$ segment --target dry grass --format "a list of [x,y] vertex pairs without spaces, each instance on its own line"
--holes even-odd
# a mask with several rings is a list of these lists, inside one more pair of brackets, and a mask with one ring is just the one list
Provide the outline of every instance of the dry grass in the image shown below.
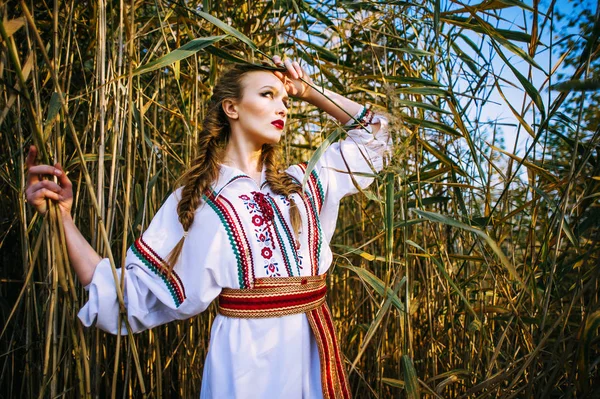
[[[316,80],[391,114],[397,144],[393,161],[369,192],[344,201],[334,242],[335,266],[331,275],[329,299],[351,372],[351,384],[356,397],[463,397],[467,398],[558,397],[597,397],[600,393],[599,303],[598,298],[600,161],[598,131],[587,130],[585,120],[564,118],[563,108],[572,98],[569,93],[545,94],[563,59],[559,58],[545,68],[550,77],[539,88],[529,83],[536,70],[535,57],[548,43],[542,43],[553,17],[550,10],[523,10],[537,22],[525,29],[499,30],[493,8],[481,6],[450,13],[435,7],[440,2],[339,2],[313,8],[308,1],[207,1],[195,3],[227,24],[219,28],[196,12],[168,0],[4,2],[0,55],[2,152],[0,156],[1,245],[0,300],[0,397],[197,397],[214,309],[189,320],[166,325],[135,336],[112,337],[96,330],[84,331],[75,316],[87,296],[70,272],[57,215],[35,216],[23,201],[24,151],[32,141],[47,151],[46,160],[61,161],[76,184],[75,221],[99,252],[120,264],[128,245],[144,229],[193,155],[203,108],[226,57],[235,56],[257,61],[265,54],[283,53],[306,60],[315,67]],[[295,102],[293,112],[294,123],[284,142],[288,163],[304,160],[336,127],[315,110]],[[511,103],[518,136],[529,135],[530,150],[502,149],[500,128],[484,122],[484,110],[511,85],[522,91],[521,104]],[[229,36],[183,60],[149,71],[139,68],[194,39],[224,34]],[[573,79],[585,79],[592,57],[583,57],[573,69]]]

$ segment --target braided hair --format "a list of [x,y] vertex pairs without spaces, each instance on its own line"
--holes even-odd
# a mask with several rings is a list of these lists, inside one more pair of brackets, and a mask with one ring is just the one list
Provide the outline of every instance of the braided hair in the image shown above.
[[[205,192],[218,178],[221,160],[230,137],[230,128],[229,121],[222,107],[222,102],[226,99],[240,100],[242,96],[243,86],[242,80],[245,74],[255,71],[264,71],[264,67],[248,64],[239,64],[228,70],[219,80],[215,87],[209,103],[199,136],[198,156],[193,160],[191,166],[179,179],[177,185],[182,186],[181,197],[177,205],[178,218],[184,230],[184,234],[168,256],[166,261],[170,272],[179,259],[187,233],[194,222],[195,212],[201,204],[202,197]],[[266,144],[262,147],[261,160],[266,170],[266,179],[271,189],[274,193],[286,196],[290,202],[290,220],[297,241],[301,225],[301,220],[298,208],[291,194],[296,193],[301,195],[301,187],[291,179],[291,177],[281,170],[281,150],[278,145]]]

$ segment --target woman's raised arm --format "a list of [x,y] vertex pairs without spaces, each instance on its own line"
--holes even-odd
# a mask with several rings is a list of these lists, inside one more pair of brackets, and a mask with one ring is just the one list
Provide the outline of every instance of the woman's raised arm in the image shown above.
[[[333,92],[327,89],[316,87],[308,74],[303,69],[297,61],[292,61],[289,59],[282,60],[276,54],[273,58],[274,63],[279,66],[285,66],[287,69],[287,73],[275,72],[275,75],[279,77],[283,82],[289,95],[308,102],[313,105],[326,112],[343,124],[347,123],[362,110],[363,106],[343,96]],[[376,134],[380,128],[379,123],[375,123],[371,125],[372,134]]]
[[[59,163],[53,166],[47,165],[36,165],[37,149],[33,144],[29,150],[26,161],[27,171],[27,186],[25,191],[27,200],[37,211],[43,214],[47,211],[47,199],[57,202],[62,218],[70,261],[81,283],[85,286],[91,282],[96,266],[102,259],[83,236],[75,225],[71,215],[71,210],[73,198],[72,184]],[[56,176],[58,184],[51,180],[42,179],[41,176]]]

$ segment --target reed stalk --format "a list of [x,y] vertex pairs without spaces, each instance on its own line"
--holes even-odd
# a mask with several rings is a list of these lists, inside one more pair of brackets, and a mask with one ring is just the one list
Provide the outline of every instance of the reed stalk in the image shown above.
[[[197,397],[215,309],[135,335],[112,336],[82,326],[75,316],[87,297],[69,265],[60,213],[52,203],[46,216],[36,215],[24,202],[24,153],[31,142],[40,149],[40,162],[61,161],[75,187],[74,221],[100,254],[110,259],[124,318],[122,267],[127,249],[148,224],[194,156],[206,104],[218,76],[233,58],[259,62],[275,54],[286,54],[310,65],[316,82],[388,114],[395,147],[389,164],[366,191],[343,200],[332,246],[336,256],[329,274],[328,296],[355,397],[501,398],[524,397],[594,397],[600,394],[599,300],[600,134],[594,112],[599,100],[593,85],[599,60],[597,15],[580,7],[580,25],[566,26],[558,16],[558,3],[482,2],[320,2],[278,1],[274,2],[146,0],[37,2],[12,0],[1,4],[0,37],[0,139],[5,150],[0,156],[0,326],[0,397],[149,397]],[[292,124],[283,141],[286,162],[310,161],[317,147],[340,134],[337,125],[306,104],[293,102]],[[218,41],[182,59],[175,50],[192,40],[222,35]],[[146,64],[164,56],[169,60],[165,67],[144,71]],[[526,16],[518,24],[507,24],[517,13]],[[514,144],[505,143],[507,131],[517,137]],[[501,106],[505,117],[490,117]]]

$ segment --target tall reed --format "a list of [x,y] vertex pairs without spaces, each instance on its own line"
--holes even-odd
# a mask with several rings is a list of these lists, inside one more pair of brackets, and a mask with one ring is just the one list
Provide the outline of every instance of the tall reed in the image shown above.
[[[395,147],[391,162],[368,191],[344,200],[333,245],[336,254],[329,282],[329,296],[355,397],[465,397],[474,398],[551,397],[594,397],[600,394],[599,304],[598,300],[600,161],[598,132],[582,118],[571,118],[565,109],[580,111],[594,103],[572,103],[572,85],[558,92],[549,90],[567,55],[541,39],[553,36],[554,10],[518,2],[440,5],[440,1],[404,2],[200,1],[140,0],[78,2],[74,0],[42,2],[24,0],[3,2],[0,51],[0,128],[4,150],[0,155],[0,239],[2,267],[0,273],[0,397],[197,397],[215,307],[198,316],[136,335],[114,336],[82,327],[75,316],[87,296],[70,269],[58,213],[38,216],[24,203],[24,153],[33,142],[43,149],[44,161],[63,163],[76,188],[75,222],[98,251],[119,268],[129,245],[143,231],[193,157],[204,109],[214,84],[226,63],[240,58],[259,63],[271,54],[286,54],[312,65],[315,81],[390,114]],[[306,104],[293,103],[293,122],[284,140],[287,163],[307,160],[336,128],[336,124]],[[598,53],[596,30],[587,37],[587,56],[575,57],[571,80],[585,80]],[[501,120],[486,120],[491,108],[502,105],[510,114],[510,128],[527,148],[505,148]],[[516,8],[527,16],[526,28],[503,26],[503,14]],[[539,55],[547,47],[555,55],[544,66]],[[194,49],[185,59],[176,49],[186,45]]]

